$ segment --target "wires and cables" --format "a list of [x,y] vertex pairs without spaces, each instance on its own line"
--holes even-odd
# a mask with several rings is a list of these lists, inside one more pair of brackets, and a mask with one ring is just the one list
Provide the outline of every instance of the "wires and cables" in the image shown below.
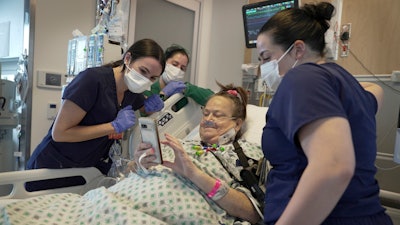
[[145,175],[145,176],[149,174],[149,172],[142,164],[142,160],[148,155],[145,153],[141,155],[138,160],[137,163],[138,168],[137,169],[137,173],[140,174]]
[[364,70],[365,70],[381,83],[383,85],[387,87],[396,93],[400,95],[400,90],[396,89],[389,85],[378,76],[368,69],[361,61],[353,52],[352,50],[349,50],[350,53],[354,58],[361,66]]
[[[378,76],[368,69],[358,57],[354,54],[352,50],[349,50],[350,53],[359,64],[365,70],[377,80],[378,82],[394,92],[395,94],[400,95],[400,90],[395,88],[384,81]],[[393,132],[396,132],[396,129],[397,125],[395,121],[391,126],[390,129],[386,129],[384,134],[382,136],[377,144],[378,147],[383,145],[384,140]],[[375,163],[375,165],[379,170],[384,171],[394,170],[400,167],[400,165],[398,165],[390,167],[383,167]],[[393,157],[393,155],[392,154],[384,153],[379,153],[382,154],[387,154],[387,157]]]
[[266,90],[260,95],[259,102],[259,106],[263,107],[268,106],[273,96],[272,93],[268,93]]

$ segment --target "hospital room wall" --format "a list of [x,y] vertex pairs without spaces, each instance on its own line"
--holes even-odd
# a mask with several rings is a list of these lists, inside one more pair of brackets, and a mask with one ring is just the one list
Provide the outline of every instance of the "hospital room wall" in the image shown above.
[[[47,120],[47,103],[57,103],[57,110],[60,106],[61,90],[37,88],[37,71],[41,70],[66,73],[67,47],[68,40],[72,38],[72,30],[79,29],[83,34],[88,34],[95,24],[95,0],[71,0],[67,1],[55,0],[33,0],[36,4],[36,12],[34,46],[33,95],[31,149],[31,153],[46,134],[53,120]],[[241,71],[240,67],[243,62],[244,50],[244,35],[241,11],[241,6],[247,3],[247,0],[234,1],[228,0],[203,0],[202,16],[200,28],[201,32],[199,39],[201,43],[198,63],[199,69],[199,78],[196,84],[216,90],[215,80],[225,83],[234,83],[241,86]]]
[[[232,83],[236,85],[242,85],[242,75],[241,66],[243,62],[245,50],[245,41],[243,21],[241,9],[244,4],[247,4],[248,0],[213,0],[211,9],[202,13],[207,14],[203,16],[201,28],[201,48],[207,50],[200,53],[200,67],[198,75],[199,77],[197,85],[204,87],[208,87],[214,90],[218,90],[218,87],[214,81],[218,81],[224,84]],[[206,5],[207,0],[204,1]]]
[[[382,1],[370,0],[325,0],[334,2],[342,1],[342,11],[341,24],[351,23],[350,42],[350,49],[354,56],[350,53],[348,57],[338,57],[337,63],[341,65],[355,75],[373,74],[391,74],[393,70],[400,70],[400,45],[397,43],[400,38],[400,14],[398,11],[400,4],[400,0],[386,0]],[[246,49],[244,62],[247,63],[257,60],[254,56],[254,49]],[[316,2],[320,2],[323,0],[298,0],[302,4]],[[259,2],[263,0],[249,0],[250,3]]]
[[34,41],[34,55],[32,101],[31,144],[31,153],[47,133],[53,121],[47,118],[47,109],[49,103],[57,103],[57,111],[61,105],[61,89],[49,89],[37,87],[37,71],[46,71],[64,74],[66,73],[67,54],[68,40],[72,38],[72,31],[76,29],[80,30],[83,34],[88,34],[95,24],[95,10],[96,0],[71,0],[67,1],[57,0],[35,0],[36,4],[35,21],[34,28],[35,32]]

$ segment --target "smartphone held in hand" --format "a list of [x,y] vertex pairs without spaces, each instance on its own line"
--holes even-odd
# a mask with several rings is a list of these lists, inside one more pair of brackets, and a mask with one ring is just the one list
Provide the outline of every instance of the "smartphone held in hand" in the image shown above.
[[138,119],[142,140],[142,142],[151,144],[154,150],[156,158],[153,162],[156,163],[162,164],[162,156],[158,132],[156,120],[148,117],[141,117]]

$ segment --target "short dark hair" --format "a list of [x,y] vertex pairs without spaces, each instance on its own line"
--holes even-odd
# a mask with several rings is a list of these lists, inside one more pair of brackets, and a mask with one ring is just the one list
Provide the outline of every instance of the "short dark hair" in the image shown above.
[[188,58],[188,65],[190,60],[189,54],[187,50],[181,46],[177,44],[173,44],[165,50],[165,56],[166,60],[174,56],[175,54],[180,53],[184,55]]

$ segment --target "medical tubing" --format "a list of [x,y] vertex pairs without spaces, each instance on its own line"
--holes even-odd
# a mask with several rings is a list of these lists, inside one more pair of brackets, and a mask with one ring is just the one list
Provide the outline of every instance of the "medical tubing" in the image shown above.
[[138,162],[137,164],[139,168],[143,173],[147,175],[148,173],[149,175],[149,171],[143,166],[141,162],[143,158],[147,156],[147,153],[142,154],[139,158],[138,161]]
[[[261,203],[255,201],[255,198],[251,198],[249,195],[248,198],[252,203],[254,207],[258,213],[258,215],[262,218],[260,219],[264,220],[263,207],[263,205],[260,205],[264,203],[259,204]],[[246,195],[247,197],[247,194]]]

